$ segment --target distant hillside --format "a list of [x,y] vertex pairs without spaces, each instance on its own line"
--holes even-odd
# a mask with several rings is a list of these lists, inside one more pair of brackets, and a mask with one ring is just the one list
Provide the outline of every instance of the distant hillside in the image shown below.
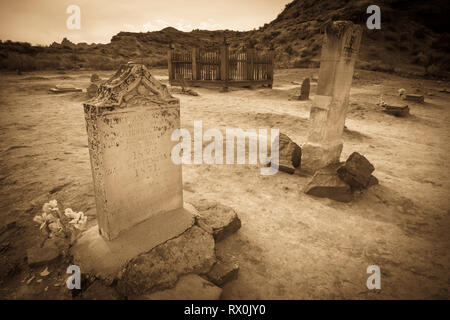
[[286,6],[276,19],[255,30],[244,32],[225,30],[212,31],[198,30],[183,32],[170,27],[160,31],[143,33],[121,32],[114,36],[109,44],[74,44],[67,40],[44,47],[9,41],[0,42],[0,69],[20,70],[81,68],[88,69],[114,69],[119,65],[132,59],[141,61],[151,66],[165,66],[168,46],[172,43],[175,47],[186,49],[196,46],[208,46],[221,43],[225,34],[232,50],[238,50],[250,45],[262,49],[275,48],[277,67],[317,67],[319,63],[323,27],[327,22],[335,20],[349,20],[364,26],[364,33],[357,67],[371,70],[422,73],[426,72],[433,75],[447,75],[450,70],[449,44],[450,37],[447,20],[448,14],[447,0],[424,1],[414,0],[380,0],[376,2],[381,8],[381,30],[368,30],[365,26],[367,16],[366,9],[374,1],[356,0],[296,0]]

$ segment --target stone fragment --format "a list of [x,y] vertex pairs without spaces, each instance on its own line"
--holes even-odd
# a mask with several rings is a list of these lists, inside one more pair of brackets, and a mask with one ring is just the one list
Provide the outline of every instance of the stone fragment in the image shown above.
[[375,176],[371,175],[371,178],[370,176],[368,187],[379,184],[379,182],[377,178]]
[[[301,164],[302,150],[297,144],[290,139],[287,135],[280,133],[278,141],[279,141],[279,157],[278,162],[279,170],[288,173],[292,174],[295,172],[295,168],[300,167]],[[270,167],[273,164],[269,164]],[[272,148],[276,147],[274,145]]]
[[98,74],[94,73],[93,75],[92,73],[90,80],[92,83],[96,82],[101,81],[101,79]]
[[107,286],[104,284],[99,280],[95,280],[86,290],[81,293],[81,299],[86,300],[116,300],[120,298],[119,294],[118,294],[114,288],[115,287]]
[[398,90],[398,95],[401,96],[402,96],[406,94],[406,90],[402,88]]
[[59,84],[54,87],[55,88],[50,88],[49,91],[49,93],[59,93],[76,92],[81,92],[82,90],[81,88],[77,88],[72,84]]
[[204,230],[213,235],[214,239],[218,242],[236,232],[241,226],[241,222],[239,217],[233,208],[221,204],[217,202],[203,199],[190,203],[197,209],[196,218],[197,224]]
[[61,254],[61,248],[57,246],[56,241],[45,241],[43,248],[37,245],[27,250],[27,256],[28,266],[32,267],[44,265],[53,262],[58,259]]
[[140,299],[155,300],[217,300],[221,297],[222,289],[210,282],[197,275],[193,274],[189,274],[181,277],[176,284],[174,288],[158,291],[146,296],[140,297]]
[[299,97],[299,100],[307,100],[309,99],[310,87],[310,78],[305,78],[302,83],[301,88],[301,93]]
[[374,169],[373,165],[363,156],[357,152],[353,152],[346,161],[337,171],[338,174],[341,179],[355,189],[359,189],[368,188],[371,177],[371,173],[375,170]]
[[178,237],[170,240],[160,245],[130,261],[120,274],[117,286],[118,291],[128,298],[139,297],[159,290],[172,288],[175,284],[180,276],[190,273],[202,274],[207,273],[215,262],[215,255],[214,251],[215,245],[213,237],[209,233],[196,226],[194,226]]
[[113,281],[119,271],[132,259],[141,254],[149,251],[167,240],[178,236],[193,225],[195,221],[193,213],[188,210],[183,208],[161,213],[153,216],[141,223],[131,229],[125,231],[120,237],[110,241],[101,236],[96,225],[85,231],[80,237],[71,249],[71,253],[74,259],[74,263],[79,266],[85,272],[90,273],[103,280]]
[[388,114],[393,115],[397,117],[405,117],[409,115],[409,109],[408,105],[400,106],[385,105],[387,104],[383,105],[383,109],[382,111]]
[[224,261],[219,258],[212,268],[206,276],[207,279],[218,286],[222,286],[226,283],[237,278],[239,269],[239,265],[233,261]]
[[413,94],[404,94],[403,96],[402,94],[402,99],[410,101],[418,102],[420,103],[424,103],[424,97],[423,95]]
[[336,172],[337,167],[336,163],[328,166],[317,171],[312,178],[305,188],[304,192],[309,195],[330,199],[341,202],[349,202],[353,199],[353,195],[350,186],[340,179]]

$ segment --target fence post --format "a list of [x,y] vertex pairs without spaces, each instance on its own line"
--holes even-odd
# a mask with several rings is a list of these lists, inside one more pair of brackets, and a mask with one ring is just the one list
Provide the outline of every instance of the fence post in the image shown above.
[[193,47],[192,50],[191,62],[192,64],[192,80],[198,80],[198,72],[197,61],[198,49],[197,47]]
[[225,42],[221,45],[220,50],[220,59],[221,65],[220,69],[221,75],[220,73],[220,78],[224,85],[223,86],[223,91],[227,91],[228,90],[229,70],[229,45]]
[[169,46],[168,55],[168,67],[169,79],[169,83],[171,83],[173,79],[174,81],[173,70],[172,59],[174,50],[172,46],[172,45]]
[[247,80],[254,80],[254,59],[255,49],[253,48],[248,48],[247,51]]
[[274,73],[274,61],[275,51],[273,47],[271,47],[269,51],[269,59],[270,63],[269,74],[269,79],[271,80],[271,84],[270,82],[269,86],[271,89],[273,85]]

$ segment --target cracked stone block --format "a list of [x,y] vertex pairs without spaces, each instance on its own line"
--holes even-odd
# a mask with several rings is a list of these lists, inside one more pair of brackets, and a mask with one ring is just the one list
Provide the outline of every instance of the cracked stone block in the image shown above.
[[149,295],[140,297],[139,299],[156,300],[218,300],[222,293],[222,289],[210,282],[197,275],[193,274],[189,274],[181,277],[176,284],[174,288],[164,290],[155,292]]
[[330,165],[316,172],[309,183],[307,185],[304,190],[306,194],[324,198],[328,198],[336,201],[343,202],[349,202],[353,200],[353,196],[352,191],[349,185],[340,179],[336,172],[337,165]]
[[375,169],[371,163],[363,156],[357,152],[353,152],[346,161],[337,171],[338,174],[341,179],[355,189],[359,189],[368,188],[372,173]]
[[212,235],[197,226],[193,226],[181,235],[164,243],[159,245],[148,252],[141,255],[130,261],[124,269],[119,274],[117,288],[118,292],[129,298],[137,297],[157,291],[174,287],[179,277],[190,273],[203,274],[208,272],[216,261],[215,256],[215,243]]
[[204,230],[213,235],[215,241],[221,241],[238,230],[241,226],[241,222],[239,217],[233,208],[221,204],[217,202],[204,199],[192,202],[192,205],[197,209],[196,218],[197,224]]
[[206,274],[206,278],[213,283],[219,286],[223,286],[226,283],[237,278],[239,269],[238,263],[234,261],[223,260],[219,260],[214,265],[210,271]]

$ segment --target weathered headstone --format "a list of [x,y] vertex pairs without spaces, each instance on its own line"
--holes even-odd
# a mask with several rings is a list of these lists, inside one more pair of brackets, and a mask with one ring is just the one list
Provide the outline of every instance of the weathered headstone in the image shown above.
[[301,93],[299,97],[299,100],[307,100],[309,99],[310,87],[310,80],[311,79],[307,78],[303,80],[301,87]]
[[400,106],[396,106],[384,104],[383,107],[382,111],[388,114],[393,115],[397,117],[405,117],[409,115],[409,109],[408,105]]
[[403,100],[407,100],[416,102],[420,103],[424,103],[424,97],[423,95],[415,94],[405,94],[401,96]]
[[349,99],[349,94],[353,76],[355,62],[359,51],[362,31],[360,26],[355,25],[349,21],[336,21],[327,26],[323,43],[318,85],[317,90],[310,113],[310,129],[307,142],[302,147],[302,170],[313,172],[320,168],[339,161],[343,145],[342,136]]
[[[145,252],[157,245],[184,232],[193,222],[192,214],[183,209],[182,178],[181,166],[173,163],[171,159],[171,150],[176,142],[171,141],[171,133],[180,126],[180,108],[178,99],[172,97],[165,86],[158,82],[143,65],[130,63],[121,67],[115,75],[100,86],[97,96],[84,104],[84,108],[97,211],[98,230],[88,230],[75,246],[75,260],[81,260],[95,269],[114,272],[117,267],[141,252]],[[98,232],[105,238],[99,239]],[[97,262],[92,259],[103,260]]]
[[[278,164],[279,170],[288,173],[293,174],[297,168],[301,165],[302,149],[286,135],[280,132],[278,139],[274,139],[274,143],[278,142],[279,155],[278,160]],[[273,148],[277,147],[274,144],[272,147]],[[269,166],[271,165],[269,162]]]

